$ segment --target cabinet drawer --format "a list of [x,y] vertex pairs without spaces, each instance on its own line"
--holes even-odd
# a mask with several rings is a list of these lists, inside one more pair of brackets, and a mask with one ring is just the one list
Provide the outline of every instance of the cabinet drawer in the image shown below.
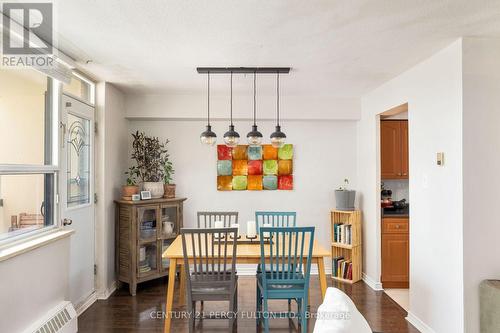
[[408,233],[409,231],[409,222],[408,218],[384,218],[382,221],[382,233]]

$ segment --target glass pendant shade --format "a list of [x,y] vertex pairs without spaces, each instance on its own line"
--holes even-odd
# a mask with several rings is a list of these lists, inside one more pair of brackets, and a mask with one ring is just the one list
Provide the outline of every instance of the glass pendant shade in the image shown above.
[[280,121],[279,123],[280,118],[279,101],[279,71],[277,74],[276,96],[277,98],[276,102],[277,119],[277,123],[275,128],[275,132],[273,132],[270,136],[271,141],[271,145],[276,148],[280,148],[283,147],[286,141],[286,135],[281,130]]
[[207,79],[207,123],[206,130],[200,134],[200,142],[205,145],[212,146],[216,143],[216,134],[212,131],[210,123],[210,72],[208,72]]
[[238,144],[240,139],[240,135],[234,130],[234,125],[230,125],[229,128],[229,129],[224,135],[224,141],[227,147],[236,147]]
[[286,137],[285,133],[281,132],[281,128],[278,124],[275,129],[275,132],[272,133],[270,137],[271,141],[271,145],[276,148],[282,148],[286,141]]
[[252,127],[252,131],[250,131],[247,135],[247,139],[249,144],[252,145],[260,145],[262,142],[263,136],[261,132],[259,132],[256,125],[253,125]]
[[254,72],[253,79],[253,122],[252,129],[247,135],[247,140],[250,146],[251,145],[261,145],[263,136],[261,132],[259,132],[256,123],[256,72]]
[[213,146],[216,142],[216,134],[211,130],[211,126],[209,125],[206,126],[206,131],[205,131],[200,135],[200,139],[201,143],[206,145]]

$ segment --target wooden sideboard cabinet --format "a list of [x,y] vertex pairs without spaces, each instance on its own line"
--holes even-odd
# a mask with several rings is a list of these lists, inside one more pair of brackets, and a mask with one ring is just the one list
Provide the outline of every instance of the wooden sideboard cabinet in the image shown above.
[[118,281],[128,283],[130,294],[136,296],[136,284],[168,275],[169,260],[162,260],[162,254],[165,250],[177,236],[183,226],[183,203],[187,198],[160,199],[134,201],[116,200],[116,245],[115,249],[116,263],[115,267]]

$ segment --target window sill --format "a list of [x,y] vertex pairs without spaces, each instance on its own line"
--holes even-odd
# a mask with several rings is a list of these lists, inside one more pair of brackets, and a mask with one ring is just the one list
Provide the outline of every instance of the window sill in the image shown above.
[[33,250],[54,242],[63,238],[71,236],[74,232],[74,230],[69,230],[58,228],[47,232],[39,234],[35,236],[21,240],[12,244],[7,245],[4,247],[0,248],[0,262],[4,261],[19,255]]

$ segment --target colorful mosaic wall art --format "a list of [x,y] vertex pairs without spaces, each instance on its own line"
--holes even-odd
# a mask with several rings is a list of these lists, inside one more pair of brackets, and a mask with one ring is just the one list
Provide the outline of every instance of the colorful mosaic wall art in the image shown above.
[[293,144],[286,144],[281,148],[277,149],[269,145],[256,146],[240,145],[233,148],[222,145],[217,145],[217,152],[218,156],[217,165],[217,189],[220,191],[233,191],[250,190],[254,191],[269,190],[293,190]]

